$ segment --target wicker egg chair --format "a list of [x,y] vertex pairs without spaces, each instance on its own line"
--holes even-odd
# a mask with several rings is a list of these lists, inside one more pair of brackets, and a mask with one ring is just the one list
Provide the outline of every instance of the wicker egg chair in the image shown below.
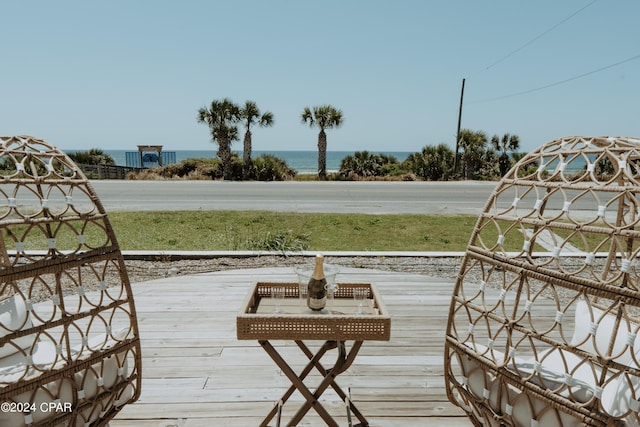
[[140,393],[140,345],[135,310],[129,281],[119,247],[104,209],[87,179],[71,159],[58,149],[43,140],[27,136],[0,137],[0,405],[0,426],[104,426],[125,404],[136,400]]
[[640,244],[640,139],[617,137],[569,137],[548,142],[519,161],[496,186],[476,224],[456,281],[450,308],[445,346],[445,376],[448,398],[466,411],[475,425],[509,426],[638,425],[640,421],[640,282],[638,263]]

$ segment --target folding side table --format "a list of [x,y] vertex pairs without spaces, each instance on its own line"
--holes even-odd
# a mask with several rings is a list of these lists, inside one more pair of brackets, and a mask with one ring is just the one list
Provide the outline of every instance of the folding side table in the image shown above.
[[[352,413],[359,421],[358,426],[369,426],[367,420],[336,382],[336,377],[351,366],[365,340],[389,341],[390,337],[390,317],[375,286],[369,283],[340,283],[328,308],[319,313],[310,311],[301,305],[299,298],[299,287],[297,283],[276,283],[258,282],[253,285],[237,317],[237,336],[239,340],[256,340],[291,382],[291,385],[260,425],[266,427],[275,416],[279,427],[282,407],[297,389],[306,400],[286,426],[295,427],[312,407],[330,427],[339,427],[336,422],[318,400],[330,386],[345,403],[350,425]],[[309,362],[298,375],[272,344],[270,340],[293,340]],[[357,308],[352,291],[357,288],[364,288],[368,290],[364,314],[356,314]],[[275,312],[270,290],[275,287],[285,287],[285,296],[280,313]],[[303,381],[315,369],[321,374],[322,379],[313,392]],[[327,369],[321,363],[322,358],[329,350],[337,349],[337,357],[333,366]],[[305,344],[305,340],[325,341],[315,353]],[[346,341],[354,341],[349,349]]]

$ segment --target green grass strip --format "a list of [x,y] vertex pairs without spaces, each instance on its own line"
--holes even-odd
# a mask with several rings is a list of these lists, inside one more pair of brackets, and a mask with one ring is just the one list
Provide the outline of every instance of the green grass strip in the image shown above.
[[283,250],[340,251],[465,251],[477,217],[469,215],[425,215],[409,214],[387,215],[302,213],[289,213],[258,211],[179,211],[127,212],[122,211],[108,213],[122,250],[192,250],[196,251],[219,250]]

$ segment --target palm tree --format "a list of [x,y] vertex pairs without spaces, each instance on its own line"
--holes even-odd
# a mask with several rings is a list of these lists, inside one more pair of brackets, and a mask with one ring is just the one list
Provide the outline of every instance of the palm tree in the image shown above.
[[342,111],[329,105],[315,106],[312,111],[308,106],[304,110],[301,117],[303,123],[308,123],[310,127],[316,126],[320,128],[318,139],[318,175],[320,179],[326,179],[326,151],[327,145],[325,129],[336,128],[341,126],[343,122],[343,115]]
[[511,135],[507,133],[503,135],[501,140],[498,135],[494,135],[491,140],[491,142],[495,150],[503,152],[502,153],[499,158],[499,163],[500,173],[503,177],[507,172],[510,166],[509,156],[507,152],[509,150],[513,152],[519,149],[519,137],[516,135]]
[[261,127],[268,127],[274,125],[274,115],[270,112],[266,112],[261,115],[260,111],[255,102],[251,101],[246,101],[245,106],[240,109],[240,117],[246,129],[244,138],[243,163],[243,179],[248,179],[250,174],[252,145],[250,127],[253,125],[257,125]]
[[223,179],[232,179],[231,158],[231,142],[238,139],[238,129],[235,125],[240,119],[240,108],[229,99],[226,98],[222,100],[214,100],[208,109],[205,107],[199,109],[197,118],[199,123],[205,123],[209,126],[213,140],[218,144],[218,156],[222,162],[223,170]]

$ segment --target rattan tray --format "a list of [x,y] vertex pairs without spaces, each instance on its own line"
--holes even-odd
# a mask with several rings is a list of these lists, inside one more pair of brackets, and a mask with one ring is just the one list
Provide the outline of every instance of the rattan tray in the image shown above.
[[[333,302],[328,302],[328,308],[319,313],[313,312],[300,303],[298,283],[277,283],[257,282],[252,287],[244,302],[241,310],[237,317],[237,339],[242,340],[262,340],[275,339],[298,340],[373,340],[388,341],[390,337],[390,317],[375,286],[368,283],[339,283]],[[365,315],[356,314],[357,307],[353,299],[353,288],[369,288],[369,295]],[[271,299],[271,289],[276,286],[285,287],[285,299],[282,305],[283,312],[274,314],[274,305]]]

